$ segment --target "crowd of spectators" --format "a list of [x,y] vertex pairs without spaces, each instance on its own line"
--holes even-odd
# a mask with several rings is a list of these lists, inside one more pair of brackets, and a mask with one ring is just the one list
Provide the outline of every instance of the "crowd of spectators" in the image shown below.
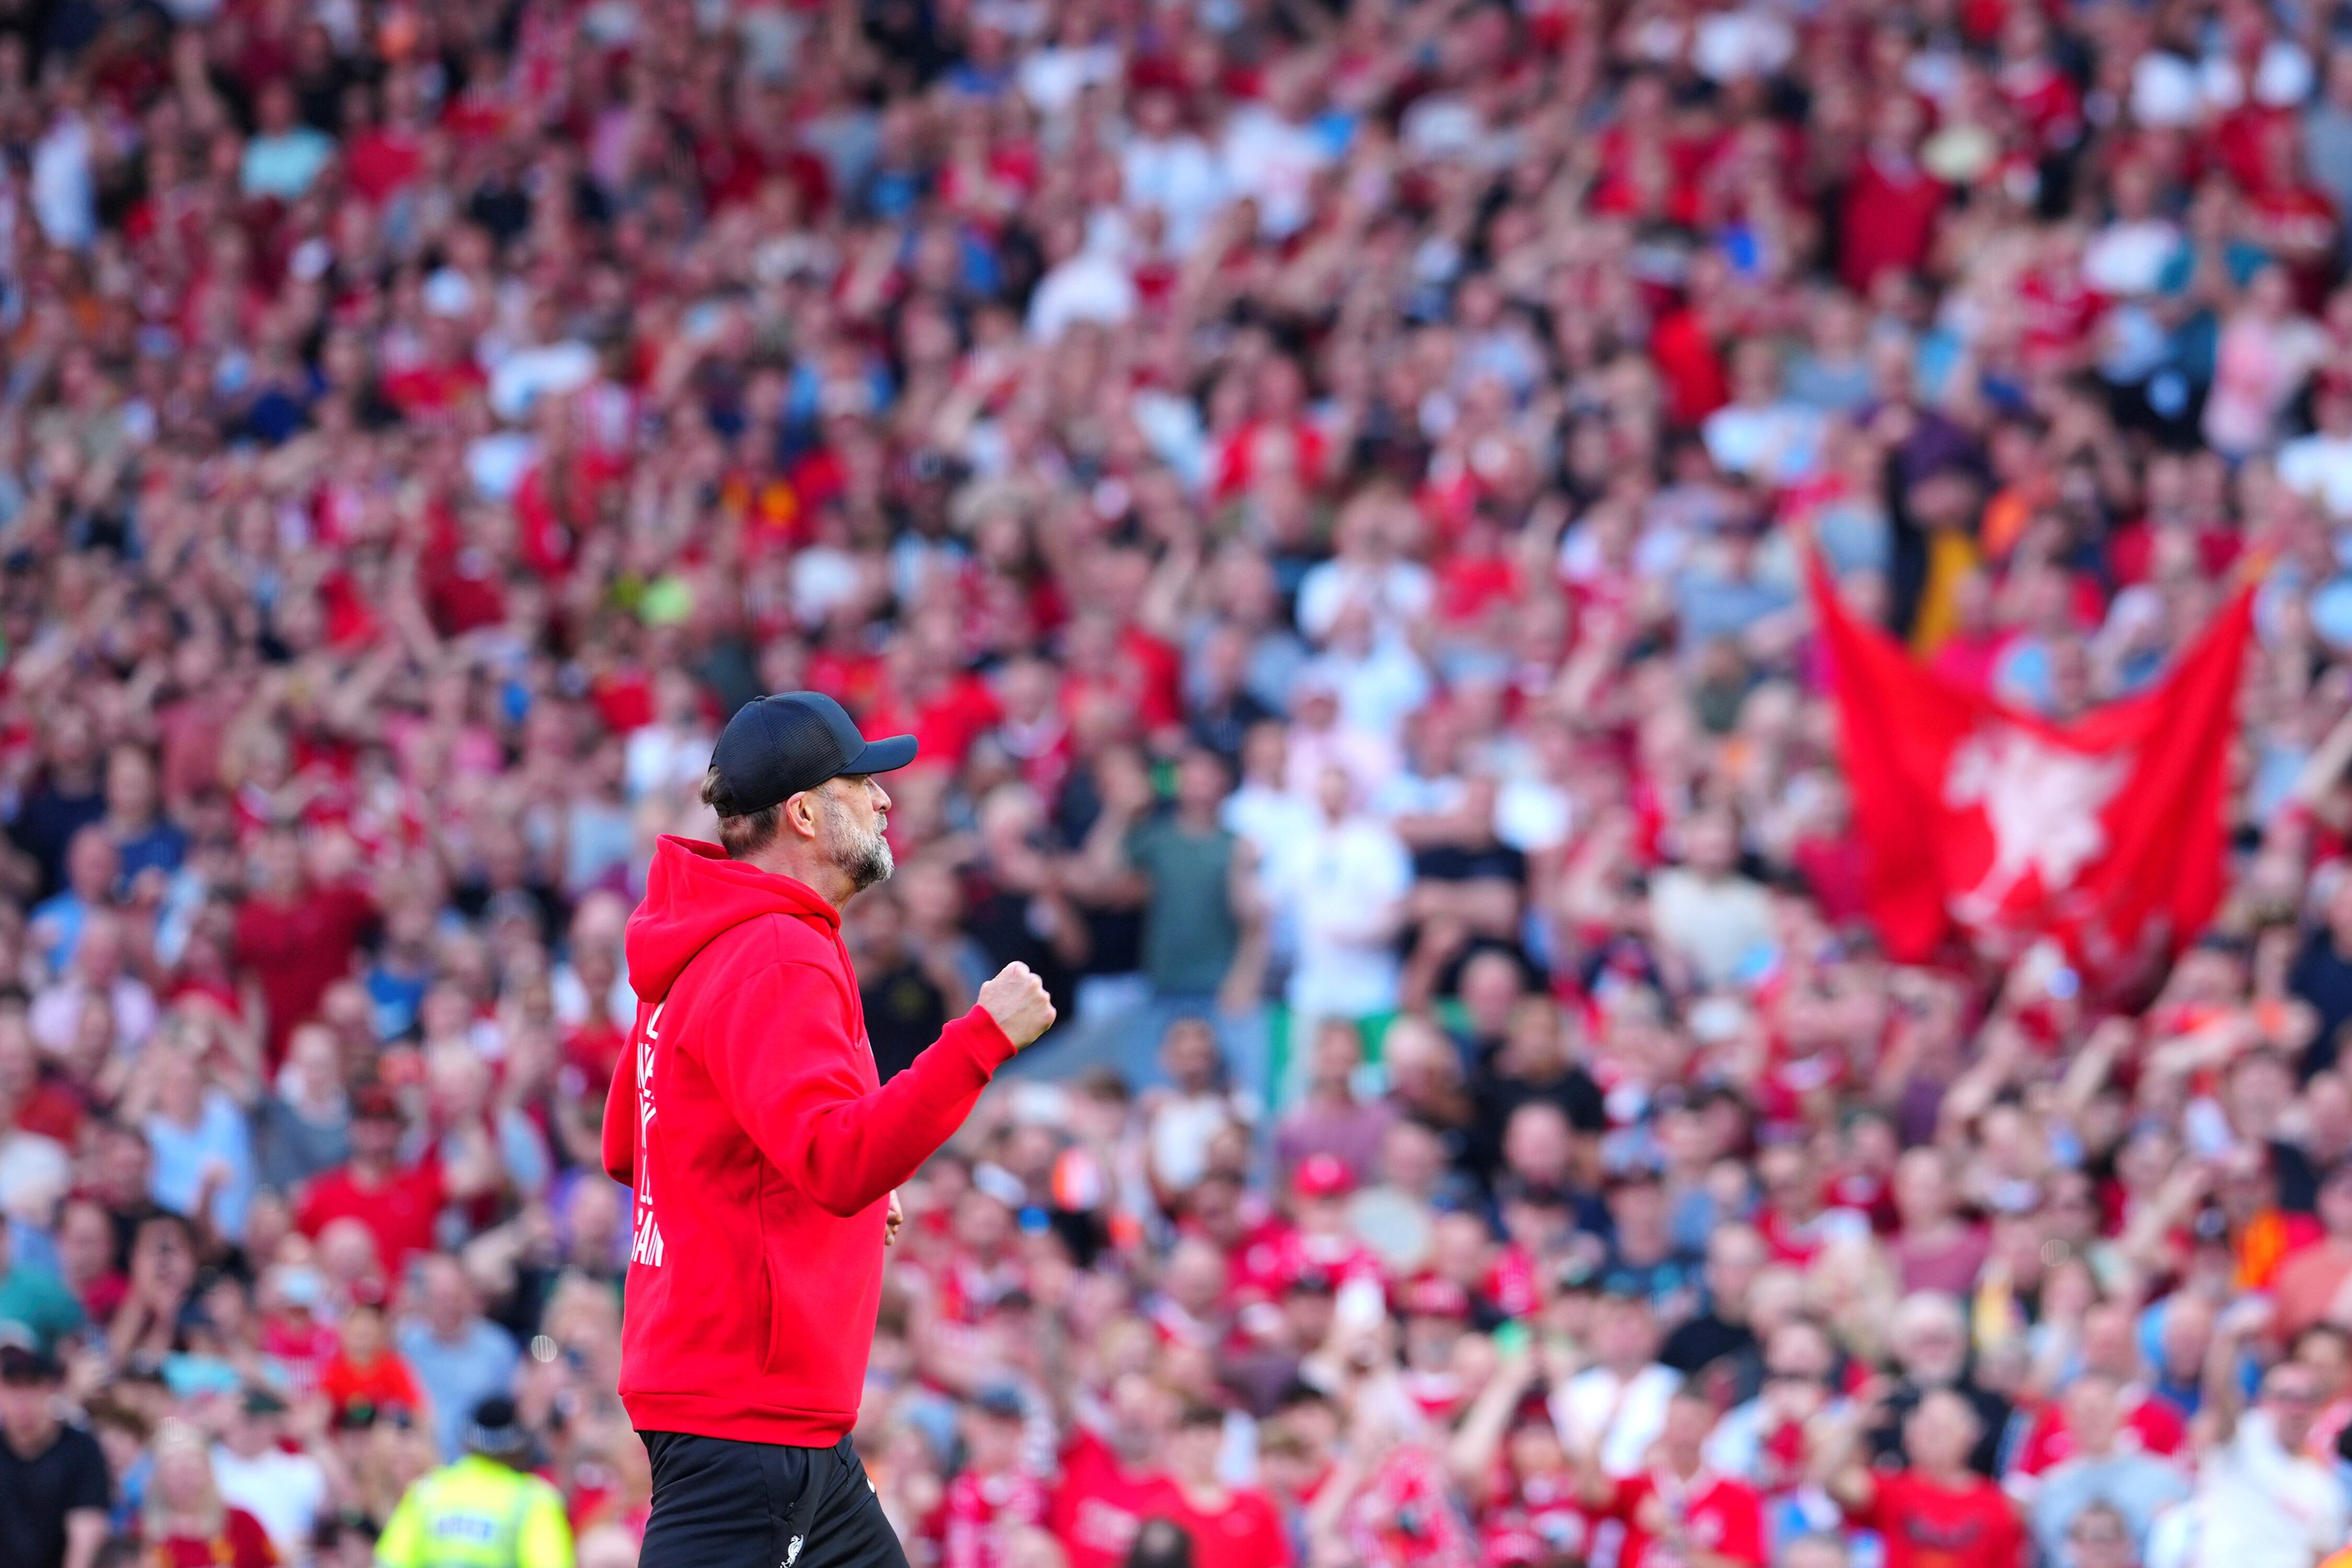
[[[657,835],[710,836],[698,792],[719,723],[754,693],[815,687],[923,755],[889,783],[898,874],[848,910],[877,1057],[895,1071],[1007,961],[1043,972],[1065,1017],[908,1190],[856,1446],[919,1568],[2311,1568],[2347,1544],[2352,1382],[2352,16],[2335,0],[36,0],[0,3],[0,1568],[362,1568],[401,1496],[502,1395],[566,1506],[583,1568],[632,1568],[648,1470],[614,1394],[628,1197],[596,1169],[597,1121],[632,1010],[622,933]],[[2173,963],[2094,975],[2046,945],[1897,966],[1878,952],[1800,565],[1813,540],[1848,597],[1947,675],[2060,720],[2155,679],[2252,556],[2269,562],[2232,770],[2230,897]]]

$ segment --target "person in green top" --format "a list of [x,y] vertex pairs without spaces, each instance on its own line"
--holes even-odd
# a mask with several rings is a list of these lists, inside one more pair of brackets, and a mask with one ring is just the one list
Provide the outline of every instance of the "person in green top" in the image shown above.
[[86,1321],[83,1307],[56,1274],[14,1257],[9,1221],[0,1216],[0,1323],[16,1323],[27,1331],[39,1350],[54,1352],[59,1341],[82,1330]]
[[1132,1084],[1160,1082],[1160,1043],[1169,1026],[1183,1016],[1205,1017],[1215,1022],[1232,1085],[1263,1098],[1266,1090],[1264,1031],[1255,1005],[1263,946],[1251,847],[1221,823],[1220,809],[1232,786],[1226,763],[1216,752],[1193,744],[1176,762],[1173,803],[1163,810],[1149,792],[1107,799],[1092,844],[1115,844],[1126,874],[1139,881],[1142,904],[1141,968],[1152,994],[1150,1008],[1125,1031],[1118,1062]]
[[416,1480],[398,1504],[376,1545],[377,1568],[574,1568],[573,1542],[562,1496],[553,1486],[524,1468],[530,1444],[510,1399],[497,1395],[476,1405],[466,1436],[467,1456]]
[[1156,998],[1187,997],[1213,1001],[1228,976],[1241,942],[1241,930],[1233,895],[1234,864],[1240,848],[1236,836],[1220,824],[1217,810],[1229,788],[1223,763],[1213,753],[1197,747],[1187,750],[1177,763],[1173,808],[1135,822],[1125,834],[1125,856],[1147,881],[1141,963]]

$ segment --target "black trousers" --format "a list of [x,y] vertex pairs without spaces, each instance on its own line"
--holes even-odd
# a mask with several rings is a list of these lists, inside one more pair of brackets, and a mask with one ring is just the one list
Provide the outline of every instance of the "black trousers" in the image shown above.
[[652,1503],[638,1568],[908,1568],[908,1559],[847,1438],[831,1448],[795,1447],[672,1433],[640,1433],[652,1462]]

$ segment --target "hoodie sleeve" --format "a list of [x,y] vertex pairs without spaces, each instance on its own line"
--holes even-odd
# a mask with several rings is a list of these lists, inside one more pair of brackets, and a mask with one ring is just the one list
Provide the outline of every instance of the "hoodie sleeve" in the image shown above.
[[859,1046],[846,1032],[836,979],[815,964],[795,962],[762,969],[711,1005],[698,1033],[707,1067],[725,1102],[764,1155],[819,1206],[842,1218],[862,1213],[907,1180],[961,1124],[995,1070],[1016,1048],[979,1005],[947,1026],[940,1037],[887,1085],[868,1092],[856,1068]]

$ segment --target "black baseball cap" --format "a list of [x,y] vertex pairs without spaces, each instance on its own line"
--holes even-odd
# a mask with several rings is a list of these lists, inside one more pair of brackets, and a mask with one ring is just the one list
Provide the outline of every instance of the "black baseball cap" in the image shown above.
[[60,1363],[52,1353],[37,1346],[9,1343],[0,1346],[0,1383],[14,1386],[47,1386],[63,1381],[63,1370]]
[[810,690],[759,698],[740,709],[727,723],[710,759],[734,816],[763,810],[836,776],[889,772],[905,767],[916,758],[918,742],[911,733],[867,742],[849,714],[831,697]]
[[494,1395],[479,1401],[472,1409],[464,1439],[467,1450],[494,1458],[521,1454],[530,1446],[530,1435],[522,1428],[514,1400],[502,1395]]

